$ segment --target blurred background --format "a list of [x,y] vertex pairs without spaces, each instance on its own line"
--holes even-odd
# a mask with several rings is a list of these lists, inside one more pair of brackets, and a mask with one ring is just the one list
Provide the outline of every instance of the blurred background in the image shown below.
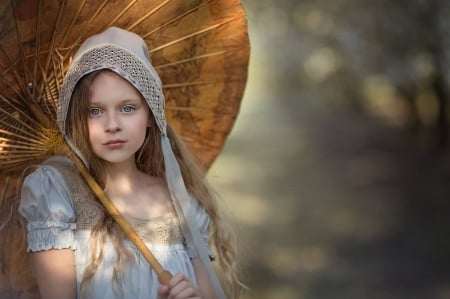
[[209,172],[210,181],[223,198],[223,205],[239,238],[239,261],[249,289],[242,298],[345,299],[450,298],[450,162],[449,158],[450,80],[450,2],[442,0],[282,0],[242,0],[248,15],[250,40],[252,48],[248,82],[238,119],[223,151]]

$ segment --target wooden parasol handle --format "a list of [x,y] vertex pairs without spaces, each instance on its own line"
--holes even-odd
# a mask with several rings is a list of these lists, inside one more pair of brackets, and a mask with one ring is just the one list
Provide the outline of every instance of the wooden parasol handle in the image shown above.
[[95,194],[106,209],[126,235],[135,245],[147,261],[158,277],[160,283],[167,285],[172,277],[171,273],[164,269],[154,256],[134,229],[124,218],[93,177],[92,177],[83,163],[78,157],[69,150],[69,156],[75,164],[88,185]]

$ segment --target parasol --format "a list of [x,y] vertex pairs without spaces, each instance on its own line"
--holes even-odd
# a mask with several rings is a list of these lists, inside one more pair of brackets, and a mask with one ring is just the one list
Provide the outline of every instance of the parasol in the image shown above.
[[[238,0],[197,1],[193,0],[152,1],[144,0],[111,1],[87,0],[12,0],[0,2],[0,187],[0,208],[5,219],[0,219],[0,282],[0,288],[31,289],[34,285],[29,272],[21,272],[27,268],[15,251],[23,240],[15,238],[13,232],[21,227],[16,209],[19,198],[21,174],[26,167],[36,164],[55,152],[56,146],[61,141],[57,137],[56,110],[59,88],[71,57],[86,38],[111,26],[118,26],[142,36],[150,50],[150,57],[162,81],[166,100],[166,119],[205,168],[209,167],[220,152],[237,116],[246,81],[249,52],[249,45],[244,11]],[[6,278],[5,273],[18,273],[13,280]]]

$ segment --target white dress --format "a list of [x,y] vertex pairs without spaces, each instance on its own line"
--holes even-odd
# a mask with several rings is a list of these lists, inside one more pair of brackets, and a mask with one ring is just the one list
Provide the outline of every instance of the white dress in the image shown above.
[[[130,249],[134,258],[122,273],[120,285],[113,282],[113,271],[117,256],[116,249],[108,238],[103,249],[103,261],[97,270],[91,283],[87,287],[82,297],[80,290],[80,284],[84,269],[89,263],[91,250],[90,243],[90,235],[92,227],[102,218],[102,213],[91,192],[84,183],[71,162],[66,158],[57,156],[50,159],[25,178],[22,188],[21,200],[19,211],[27,221],[28,251],[33,252],[51,249],[61,249],[68,248],[73,250],[75,258],[78,293],[78,298],[101,299],[113,299],[117,298],[136,299],[156,299],[159,283],[155,273],[133,243],[126,239],[124,241],[125,246]],[[174,212],[156,219],[135,219],[127,217],[153,254],[163,267],[173,274],[181,271],[196,284],[195,274],[190,259],[196,256],[194,251],[184,240],[176,214]],[[197,207],[196,219],[203,239],[208,244],[208,230],[209,217],[203,208]]]

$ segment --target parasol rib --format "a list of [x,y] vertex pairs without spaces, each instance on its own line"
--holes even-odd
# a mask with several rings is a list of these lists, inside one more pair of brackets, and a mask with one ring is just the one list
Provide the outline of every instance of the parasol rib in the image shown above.
[[116,23],[130,8],[136,4],[137,0],[133,0],[135,1],[131,1],[126,7],[122,9],[118,15],[109,23],[107,27],[109,27]]
[[[2,168],[0,172],[3,176],[6,173],[15,171],[19,170],[22,171],[27,160],[32,159],[37,163],[41,161],[43,156],[45,152],[40,153],[36,151],[33,155],[29,154],[25,156],[23,155],[17,155],[17,158],[16,155],[18,153],[14,153],[0,154],[0,164]],[[6,167],[9,171],[5,171]]]
[[155,7],[155,8],[151,10],[138,20],[134,23],[128,27],[128,30],[132,30],[135,27],[141,23],[156,12],[163,7],[168,4],[171,0],[167,0]]
[[182,14],[157,27],[153,30],[149,32],[142,35],[142,39],[143,37],[144,39],[148,37],[154,33],[160,31],[164,28],[185,17],[204,6],[205,6],[209,3],[208,2],[204,2],[197,6],[196,6]]
[[[20,144],[16,144],[0,143],[0,154],[7,153],[14,153],[16,149],[17,150],[20,150],[16,152],[23,154],[25,153],[29,154],[32,154],[38,151],[46,152],[48,149],[41,147],[36,147]],[[9,149],[13,149],[12,151]]]
[[193,86],[208,85],[216,83],[213,81],[194,81],[192,82],[188,82],[178,83],[168,84],[164,85],[163,89],[170,89],[184,87]]
[[156,68],[154,69],[162,69],[168,67],[180,65],[185,63],[194,62],[198,60],[206,59],[211,57],[223,55],[227,51],[218,51],[216,52],[212,52],[196,56],[191,57],[186,59],[179,60],[171,63],[162,64],[154,67]]
[[[41,142],[41,140],[37,139],[41,136],[32,135],[30,134],[26,131],[20,128],[14,127],[13,129],[16,131],[12,132],[6,130],[0,129],[0,133],[7,135],[13,136],[15,138],[25,140],[38,144],[45,145],[45,144]],[[28,135],[26,136],[20,136],[19,132],[22,134]],[[1,125],[6,123],[0,120]]]
[[[5,102],[9,107],[13,109],[26,119],[26,120],[30,122],[37,127],[41,127],[42,125],[31,117],[27,112],[20,109],[0,94],[0,98],[4,104]],[[19,119],[15,118],[8,112],[2,108],[0,108],[0,112],[5,114],[4,115],[14,119],[21,124],[28,127],[28,128],[33,131],[36,129],[29,126],[25,123]]]
[[31,100],[32,98],[35,102],[37,99],[36,95],[37,89],[37,74],[38,66],[40,63],[40,58],[39,60],[41,45],[41,27],[40,22],[42,15],[42,1],[38,1],[38,6],[36,22],[35,29],[35,37],[36,35],[35,44],[36,44],[35,49],[35,57],[39,59],[34,60],[33,74],[32,83],[32,95]]
[[102,3],[94,13],[90,19],[86,22],[86,26],[83,28],[85,29],[84,31],[80,31],[79,39],[81,39],[82,36],[84,36],[85,30],[86,30],[91,27],[94,22],[94,19],[100,14],[102,10],[108,2],[108,0],[104,0]]
[[[23,65],[24,73],[25,78],[22,78],[23,82],[28,82],[30,81],[26,78],[31,76],[25,64],[25,56],[23,46],[22,42],[21,44],[22,38],[20,32],[18,21],[15,17],[14,19],[16,36],[19,50],[20,54],[20,61],[21,61]],[[29,91],[26,87],[22,89],[30,96]],[[14,2],[15,1],[11,0],[11,6],[14,7]],[[26,86],[26,84],[22,84],[22,87]]]
[[[60,22],[62,18],[62,13],[66,3],[66,0],[60,2],[60,4],[58,12],[53,31],[52,32],[52,37],[46,64],[44,69],[42,69],[42,76],[44,84],[42,85],[40,91],[41,95],[46,88],[46,87],[50,88],[49,83],[54,81],[47,78],[47,73],[52,73],[57,79],[58,75],[55,73],[57,70],[57,65],[61,65],[61,63],[55,63],[56,58],[54,57],[58,55],[51,55],[56,51],[55,47],[56,39]],[[54,108],[56,112],[56,100],[53,96],[53,93],[49,93],[52,99],[51,103],[53,104],[53,108]],[[50,65],[54,66],[53,67],[53,72],[49,72]],[[55,80],[57,85],[59,91],[59,84],[58,80]]]
[[212,113],[210,110],[201,108],[192,107],[188,107],[172,106],[166,106],[166,110],[177,111],[184,111],[197,112],[208,113]]
[[211,31],[236,20],[240,19],[242,18],[238,17],[236,18],[230,18],[224,21],[204,28],[198,31],[194,32],[190,34],[174,40],[168,43],[162,45],[151,50],[148,52],[152,53],[156,52],[173,45],[183,41]]
[[32,145],[25,143],[15,141],[14,144],[10,144],[9,142],[10,140],[4,138],[0,138],[0,148],[2,149],[0,152],[3,152],[4,147],[5,148],[24,149],[31,149],[41,151],[49,151],[47,150],[49,149],[44,146],[40,146]]
[[[11,119],[13,119],[24,127],[28,129],[32,132],[38,132],[40,131],[35,129],[40,128],[42,127],[42,124],[38,124],[40,123],[34,121],[34,123],[37,127],[38,128],[34,128],[29,125],[21,120],[14,117],[7,111],[3,108],[0,107],[0,111],[3,115],[8,117]],[[6,122],[0,118],[0,123],[2,123],[9,127],[13,128],[22,129],[11,124],[7,122]],[[27,135],[33,137],[37,136],[26,131],[22,131]],[[25,115],[25,113],[22,113],[18,112],[22,115]],[[20,107],[16,107],[16,109],[18,108]]]
[[[21,90],[27,90],[26,85],[21,77],[16,70],[13,63],[12,63],[11,59],[4,49],[3,46],[0,46],[0,50],[5,58],[8,65],[8,67],[6,71],[10,71],[13,73],[17,83],[20,85]],[[23,95],[18,91],[17,90],[11,82],[5,79],[5,76],[0,76],[1,81],[5,82],[5,86],[10,86],[12,89],[21,100],[24,101]]]
[[[94,13],[90,18],[89,20],[84,23],[85,25],[81,30],[80,28],[78,36],[77,40],[68,48],[72,48],[76,45],[79,44],[85,35],[85,32],[91,27],[94,22],[94,19],[97,17],[108,2],[108,0],[104,0]],[[68,52],[63,58],[64,62],[67,58],[67,55],[71,55]],[[81,11],[83,7],[86,2],[85,0],[80,7]],[[77,18],[77,15],[74,19],[74,22]],[[74,23],[70,24],[73,25]]]
[[[87,0],[83,0],[78,7],[78,9],[71,23],[67,26],[67,30],[62,34],[62,38],[63,37],[60,43],[60,46],[65,44],[66,39],[69,35],[69,33],[73,28],[73,27],[83,8],[86,3]],[[66,0],[64,2],[65,4]]]

